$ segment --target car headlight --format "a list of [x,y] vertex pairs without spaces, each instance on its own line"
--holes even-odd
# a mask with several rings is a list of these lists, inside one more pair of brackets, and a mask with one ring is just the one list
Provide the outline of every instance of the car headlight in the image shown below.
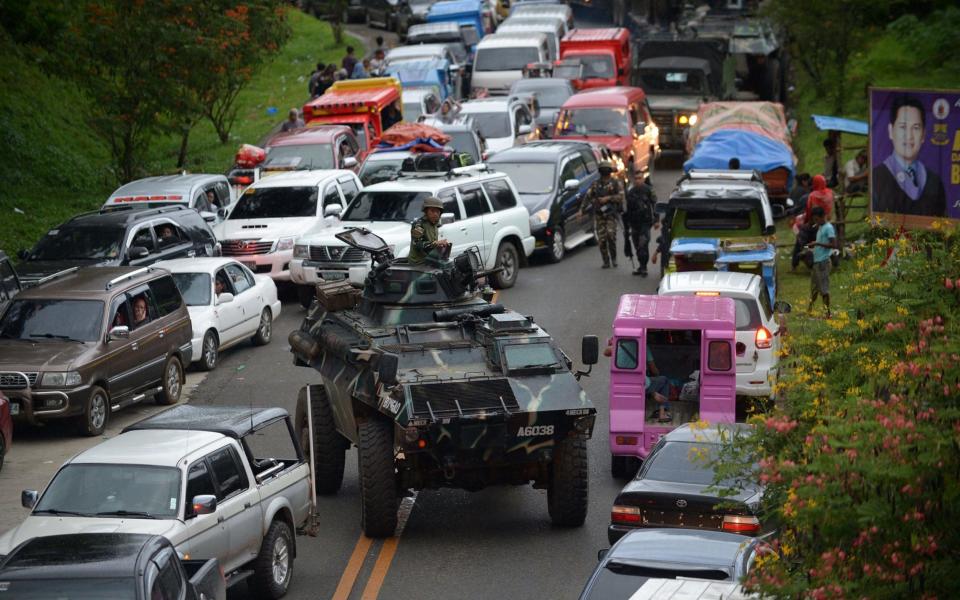
[[698,120],[698,116],[695,114],[689,116],[689,124],[692,126],[696,124]]
[[289,237],[287,238],[282,238],[278,240],[276,248],[277,251],[289,250],[294,248],[295,242],[296,237]]
[[[295,258],[299,258],[308,259],[310,255],[308,245],[301,244],[299,245],[294,245],[293,256]],[[279,243],[278,248],[279,250]]]
[[537,211],[531,215],[529,220],[531,229],[543,226],[547,224],[549,220],[550,212],[548,209],[542,209]]
[[58,388],[75,386],[81,384],[81,375],[77,372],[48,372],[43,374],[41,381],[41,386]]

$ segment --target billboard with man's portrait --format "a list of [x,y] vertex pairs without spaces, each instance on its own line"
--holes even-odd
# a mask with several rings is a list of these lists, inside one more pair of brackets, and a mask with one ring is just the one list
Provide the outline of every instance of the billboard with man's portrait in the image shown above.
[[936,219],[960,219],[960,91],[885,89],[873,88],[870,93],[870,175],[871,214],[889,224],[910,227],[927,227]]

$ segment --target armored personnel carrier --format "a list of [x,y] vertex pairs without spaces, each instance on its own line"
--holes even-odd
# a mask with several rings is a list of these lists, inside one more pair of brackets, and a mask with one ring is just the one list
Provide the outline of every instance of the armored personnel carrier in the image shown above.
[[[475,490],[498,484],[527,485],[547,489],[549,515],[556,525],[581,526],[586,516],[588,480],[586,442],[592,434],[596,411],[577,380],[587,372],[571,372],[572,362],[554,340],[530,318],[487,301],[487,292],[477,282],[483,275],[479,253],[471,249],[452,260],[416,265],[393,258],[384,240],[364,229],[354,228],[337,235],[342,242],[371,254],[373,266],[361,291],[342,283],[322,284],[301,326],[288,337],[297,365],[313,367],[319,374],[321,383],[303,388],[298,400],[296,421],[313,460],[316,491],[322,494],[336,494],[342,481],[346,449],[355,444],[358,450],[362,529],[370,538],[394,535],[399,499],[410,490],[448,487]],[[592,367],[597,361],[597,337],[584,336],[581,360]]]

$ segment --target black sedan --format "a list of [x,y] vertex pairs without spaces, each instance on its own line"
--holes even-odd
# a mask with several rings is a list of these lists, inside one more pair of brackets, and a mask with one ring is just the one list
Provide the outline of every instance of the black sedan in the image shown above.
[[[667,597],[638,594],[642,587],[644,592],[677,588],[689,581],[666,586],[662,580],[688,579],[707,580],[695,584],[700,595],[688,595],[676,597],[732,597],[739,581],[748,573],[757,554],[770,548],[760,540],[718,531],[694,531],[675,529],[648,529],[632,531],[624,536],[609,550],[600,552],[600,562],[584,588],[579,600],[626,600],[639,597]],[[714,585],[715,595],[707,595],[702,588]]]
[[704,429],[693,429],[689,424],[677,428],[660,439],[634,479],[623,488],[615,500],[607,537],[612,543],[631,530],[639,528],[678,528],[722,531],[754,537],[764,531],[759,510],[763,490],[759,483],[725,482],[723,486],[739,490],[735,495],[721,498],[718,492],[710,489],[714,479],[714,471],[711,464],[723,442],[721,431],[725,432],[725,440],[734,434],[747,434],[750,430],[744,425],[711,426]]

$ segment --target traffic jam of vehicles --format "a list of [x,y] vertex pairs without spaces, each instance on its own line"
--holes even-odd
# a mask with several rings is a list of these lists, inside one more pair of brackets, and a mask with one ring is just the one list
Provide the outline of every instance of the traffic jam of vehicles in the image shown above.
[[[56,597],[63,578],[84,582],[90,568],[113,552],[111,585],[130,590],[172,585],[161,597],[224,598],[228,587],[244,582],[258,598],[281,598],[296,584],[296,547],[316,541],[297,536],[313,524],[316,495],[334,495],[342,486],[347,453],[356,447],[363,533],[372,538],[392,537],[398,526],[398,507],[409,490],[525,485],[546,490],[545,518],[558,527],[583,527],[589,500],[609,508],[608,540],[593,574],[585,573],[581,599],[626,599],[664,579],[705,580],[719,595],[731,592],[777,533],[760,512],[761,482],[726,482],[733,495],[716,492],[712,458],[739,436],[751,435],[745,416],[771,403],[789,304],[778,299],[774,220],[795,211],[788,194],[796,163],[783,110],[779,61],[739,61],[729,14],[710,21],[697,40],[638,33],[622,27],[578,27],[570,5],[548,1],[440,0],[434,3],[350,3],[348,16],[399,30],[407,44],[389,50],[376,76],[338,81],[302,106],[303,127],[276,134],[260,147],[243,144],[226,173],[151,177],[125,184],[100,209],[56,224],[16,261],[0,253],[0,466],[15,446],[15,430],[54,421],[70,422],[79,436],[101,436],[114,413],[147,399],[168,407],[67,460],[42,490],[23,490],[23,523],[0,536],[0,592],[31,589],[32,597]],[[636,275],[660,278],[656,294],[624,293],[606,331],[583,337],[573,357],[533,319],[500,302],[499,295],[522,279],[532,258],[563,266],[565,255],[582,244],[599,244],[604,267],[617,266],[616,238],[609,239],[605,224],[627,210],[627,190],[651,183],[658,159],[673,152],[687,161],[672,194],[651,207],[661,238],[644,245]],[[224,354],[240,344],[267,345],[277,335],[290,346],[291,362],[305,369],[294,415],[281,408],[198,406],[184,403],[186,370],[215,370]],[[591,456],[625,485],[616,498],[588,499],[587,439],[608,437],[607,456]],[[589,398],[579,383],[598,363],[611,374],[607,399]],[[298,330],[273,331],[280,312],[306,310]],[[53,548],[67,549],[55,572],[40,568]],[[723,65],[762,64],[768,71],[736,73]],[[737,18],[773,39],[764,22],[741,14]],[[645,251],[659,258],[657,272],[647,275]],[[300,302],[281,306],[279,289]]]

